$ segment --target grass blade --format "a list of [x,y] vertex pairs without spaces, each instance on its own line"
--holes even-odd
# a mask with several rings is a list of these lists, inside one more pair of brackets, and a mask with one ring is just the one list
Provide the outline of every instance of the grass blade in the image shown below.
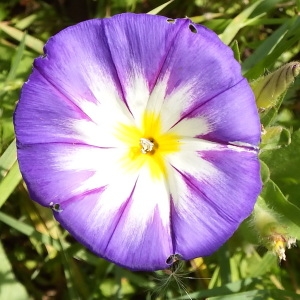
[[14,190],[21,180],[22,178],[21,174],[19,170],[18,162],[16,161],[13,165],[12,167],[7,174],[0,183],[0,207],[2,206]]
[[[0,22],[0,29],[11,37],[20,42],[21,42],[24,35],[24,32],[16,28],[10,26],[3,22]],[[26,36],[25,45],[40,54],[44,53],[43,52],[43,49],[44,43],[40,40],[34,37],[27,34]]]
[[163,4],[148,12],[148,14],[155,15],[159,13],[159,12],[175,0],[171,0]]

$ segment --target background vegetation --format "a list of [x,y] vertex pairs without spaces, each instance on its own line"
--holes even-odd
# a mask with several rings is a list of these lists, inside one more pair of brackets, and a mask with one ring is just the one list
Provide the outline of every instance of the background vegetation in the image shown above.
[[[39,206],[30,200],[19,171],[16,156],[12,117],[22,84],[26,81],[34,58],[42,54],[45,41],[60,30],[79,21],[97,17],[106,17],[126,11],[148,12],[165,3],[159,0],[1,0],[0,5],[0,239],[0,300],[33,299],[160,299],[261,300],[300,299],[300,250],[296,246],[286,252],[286,261],[279,261],[273,251],[271,239],[264,240],[264,233],[260,232],[253,218],[248,219],[230,240],[212,256],[200,258],[176,265],[172,269],[149,273],[128,271],[95,256],[78,243],[56,223],[50,210]],[[300,1],[260,0],[233,1],[229,0],[191,0],[187,1],[175,0],[158,13],[175,18],[188,16],[195,22],[203,24],[217,32],[222,40],[234,49],[236,57],[241,61],[244,74],[251,82],[288,62],[300,60]],[[265,188],[257,203],[275,213],[279,223],[289,236],[300,239],[300,81],[298,77],[285,95],[272,99],[260,109],[262,123],[264,127],[261,147],[262,173]],[[288,85],[288,78],[280,78]]]

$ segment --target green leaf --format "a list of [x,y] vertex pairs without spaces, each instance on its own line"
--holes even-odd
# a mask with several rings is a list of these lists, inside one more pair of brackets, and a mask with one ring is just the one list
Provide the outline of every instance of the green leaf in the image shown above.
[[231,47],[233,51],[235,59],[239,62],[241,62],[240,52],[237,40],[234,40],[234,41]]
[[148,12],[148,14],[155,15],[159,13],[159,12],[175,0],[171,0],[163,4]]
[[78,244],[74,244],[71,248],[69,243],[61,239],[60,242],[49,235],[44,234],[36,230],[34,227],[14,218],[0,211],[0,221],[12,228],[29,237],[32,237],[39,241],[45,245],[49,245],[53,246],[56,250],[61,251],[63,246],[64,251],[68,251],[73,256],[80,260],[85,261],[92,265],[97,265],[101,262],[107,263],[103,260],[93,254],[89,252],[80,245],[78,250]]
[[[267,55],[271,53],[272,51],[276,46],[284,37],[288,32],[289,27],[290,27],[294,20],[289,20],[289,21],[285,23],[280,27],[259,46],[255,49],[254,53],[247,58],[242,64],[242,69],[248,79],[259,77],[254,75],[250,76],[248,72],[254,67],[255,67],[258,62],[264,59]],[[257,73],[261,75],[264,70],[264,68]]]
[[231,275],[230,258],[230,252],[228,248],[228,245],[225,243],[219,250],[217,253],[218,257],[218,264],[220,267],[219,277],[220,277],[222,285],[226,284],[232,281]]
[[0,269],[0,300],[24,300],[29,299],[29,297],[26,290],[23,285],[19,282],[17,280],[14,275],[12,267],[7,257],[1,242],[0,243],[0,262],[1,260]]
[[267,164],[269,168],[271,173],[271,177],[275,182],[290,179],[292,179],[300,183],[300,157],[299,153],[300,145],[300,130],[297,130],[292,134],[291,139],[291,143],[286,147],[270,151],[264,151],[260,154],[260,158]]
[[77,281],[79,278],[79,281],[75,283],[74,265],[71,259],[68,254],[64,249],[63,243],[61,242],[60,238],[58,239],[61,249],[60,254],[61,252],[62,263],[66,281],[67,289],[68,289],[69,299],[75,300],[78,299],[85,299],[87,298],[87,294],[82,298],[80,297],[79,293],[79,289],[86,291],[85,284],[81,276],[76,276]]
[[0,185],[0,207],[3,205],[10,195],[14,190],[21,180],[22,178],[21,174],[19,170],[18,162],[16,161],[13,165],[12,167],[3,179],[1,180]]
[[255,278],[249,278],[245,279],[226,284],[220,287],[212,288],[214,289],[202,290],[194,293],[190,293],[190,294],[185,296],[179,297],[172,300],[194,299],[203,299],[201,298],[210,299],[206,297],[212,297],[222,295],[228,295],[228,293],[231,293],[231,295],[247,288],[253,288],[253,286],[259,282],[259,280]]
[[236,35],[240,29],[246,26],[246,22],[247,22],[249,17],[253,12],[257,6],[264,2],[266,0],[259,0],[244,10],[230,22],[230,23],[226,28],[223,33],[219,36],[222,41],[226,44],[229,45]]
[[[57,250],[61,250],[61,246],[58,240],[52,238],[51,236],[38,232],[34,227],[27,224],[8,215],[0,211],[0,222],[4,223],[27,236],[35,238],[41,242],[46,245],[51,245]],[[66,249],[69,245],[68,243],[64,242],[64,249]]]
[[[11,37],[15,39],[20,42],[21,42],[25,33],[18,29],[10,26],[3,22],[0,22],[0,29]],[[43,52],[43,49],[44,43],[40,40],[34,37],[27,34],[26,36],[25,45],[40,54],[44,53]]]
[[217,18],[224,16],[224,13],[205,13],[202,15],[198,16],[190,17],[190,20],[195,23],[200,23]]
[[17,29],[24,30],[31,25],[32,25],[33,22],[38,18],[38,14],[31,14],[17,22],[15,26]]
[[24,53],[25,47],[26,33],[24,33],[24,34],[17,49],[15,56],[13,57],[10,70],[6,79],[6,82],[8,82],[14,79],[15,79],[16,73],[17,70],[20,64]]
[[271,300],[288,299],[299,300],[300,296],[295,293],[289,291],[272,289],[273,290],[255,290],[234,294],[229,294],[225,296],[220,296],[207,298],[207,300]]
[[270,170],[271,178],[280,188],[284,194],[288,196],[289,201],[293,203],[298,207],[300,207],[299,201],[300,197],[300,157],[299,153],[300,145],[300,130],[296,130],[291,136],[291,143],[287,147],[283,147],[279,149],[263,151],[260,155],[260,159],[264,161],[268,166]]
[[5,151],[0,158],[0,181],[5,176],[11,167],[12,167],[16,160],[16,140],[14,139]]
[[270,68],[274,66],[274,64],[283,53],[291,50],[291,48],[299,42],[300,28],[300,18],[294,17],[284,24],[278,29],[270,36],[258,47],[256,49],[252,55],[243,62],[242,67],[244,76],[249,80],[257,78],[263,74],[267,68]]
[[291,143],[291,134],[289,130],[281,126],[275,126],[271,127],[265,128],[261,136],[261,142],[260,147],[263,151],[267,150],[278,149],[282,147],[287,146]]
[[275,211],[275,215],[278,220],[282,226],[286,228],[287,232],[290,236],[297,237],[295,238],[300,239],[300,209],[292,203],[288,201],[282,193],[277,185],[270,179],[264,186],[263,190],[261,194],[258,198],[258,204],[263,207],[266,207],[271,210]]
[[260,260],[259,263],[254,265],[255,264],[250,265],[249,270],[249,276],[251,277],[255,277],[262,276],[268,272],[270,271],[270,270],[273,266],[277,265],[278,261],[277,257],[272,253],[271,252],[267,252]]

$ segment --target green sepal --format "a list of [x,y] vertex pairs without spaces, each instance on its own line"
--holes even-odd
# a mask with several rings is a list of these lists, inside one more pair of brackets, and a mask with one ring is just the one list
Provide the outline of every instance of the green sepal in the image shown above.
[[268,167],[264,162],[260,160],[260,164],[261,178],[264,185],[270,178],[270,171]]
[[257,205],[268,210],[268,213],[273,215],[274,219],[278,220],[281,227],[285,229],[288,235],[300,239],[300,209],[296,206],[287,200],[287,199],[283,194],[277,185],[270,179],[264,186],[263,190],[257,201]]
[[288,146],[291,142],[291,134],[289,130],[281,126],[272,126],[274,127],[269,127],[263,130],[261,137],[261,140],[260,149],[265,150],[269,150],[278,149],[284,146]]

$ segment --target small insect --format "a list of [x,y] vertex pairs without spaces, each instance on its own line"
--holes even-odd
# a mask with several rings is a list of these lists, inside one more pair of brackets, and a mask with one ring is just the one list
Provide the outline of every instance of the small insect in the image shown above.
[[181,259],[181,257],[177,254],[174,254],[170,255],[166,261],[166,263],[172,265],[176,262],[180,261]]
[[53,211],[57,212],[61,212],[64,211],[60,208],[60,204],[52,202],[51,203],[50,201],[49,206]]

